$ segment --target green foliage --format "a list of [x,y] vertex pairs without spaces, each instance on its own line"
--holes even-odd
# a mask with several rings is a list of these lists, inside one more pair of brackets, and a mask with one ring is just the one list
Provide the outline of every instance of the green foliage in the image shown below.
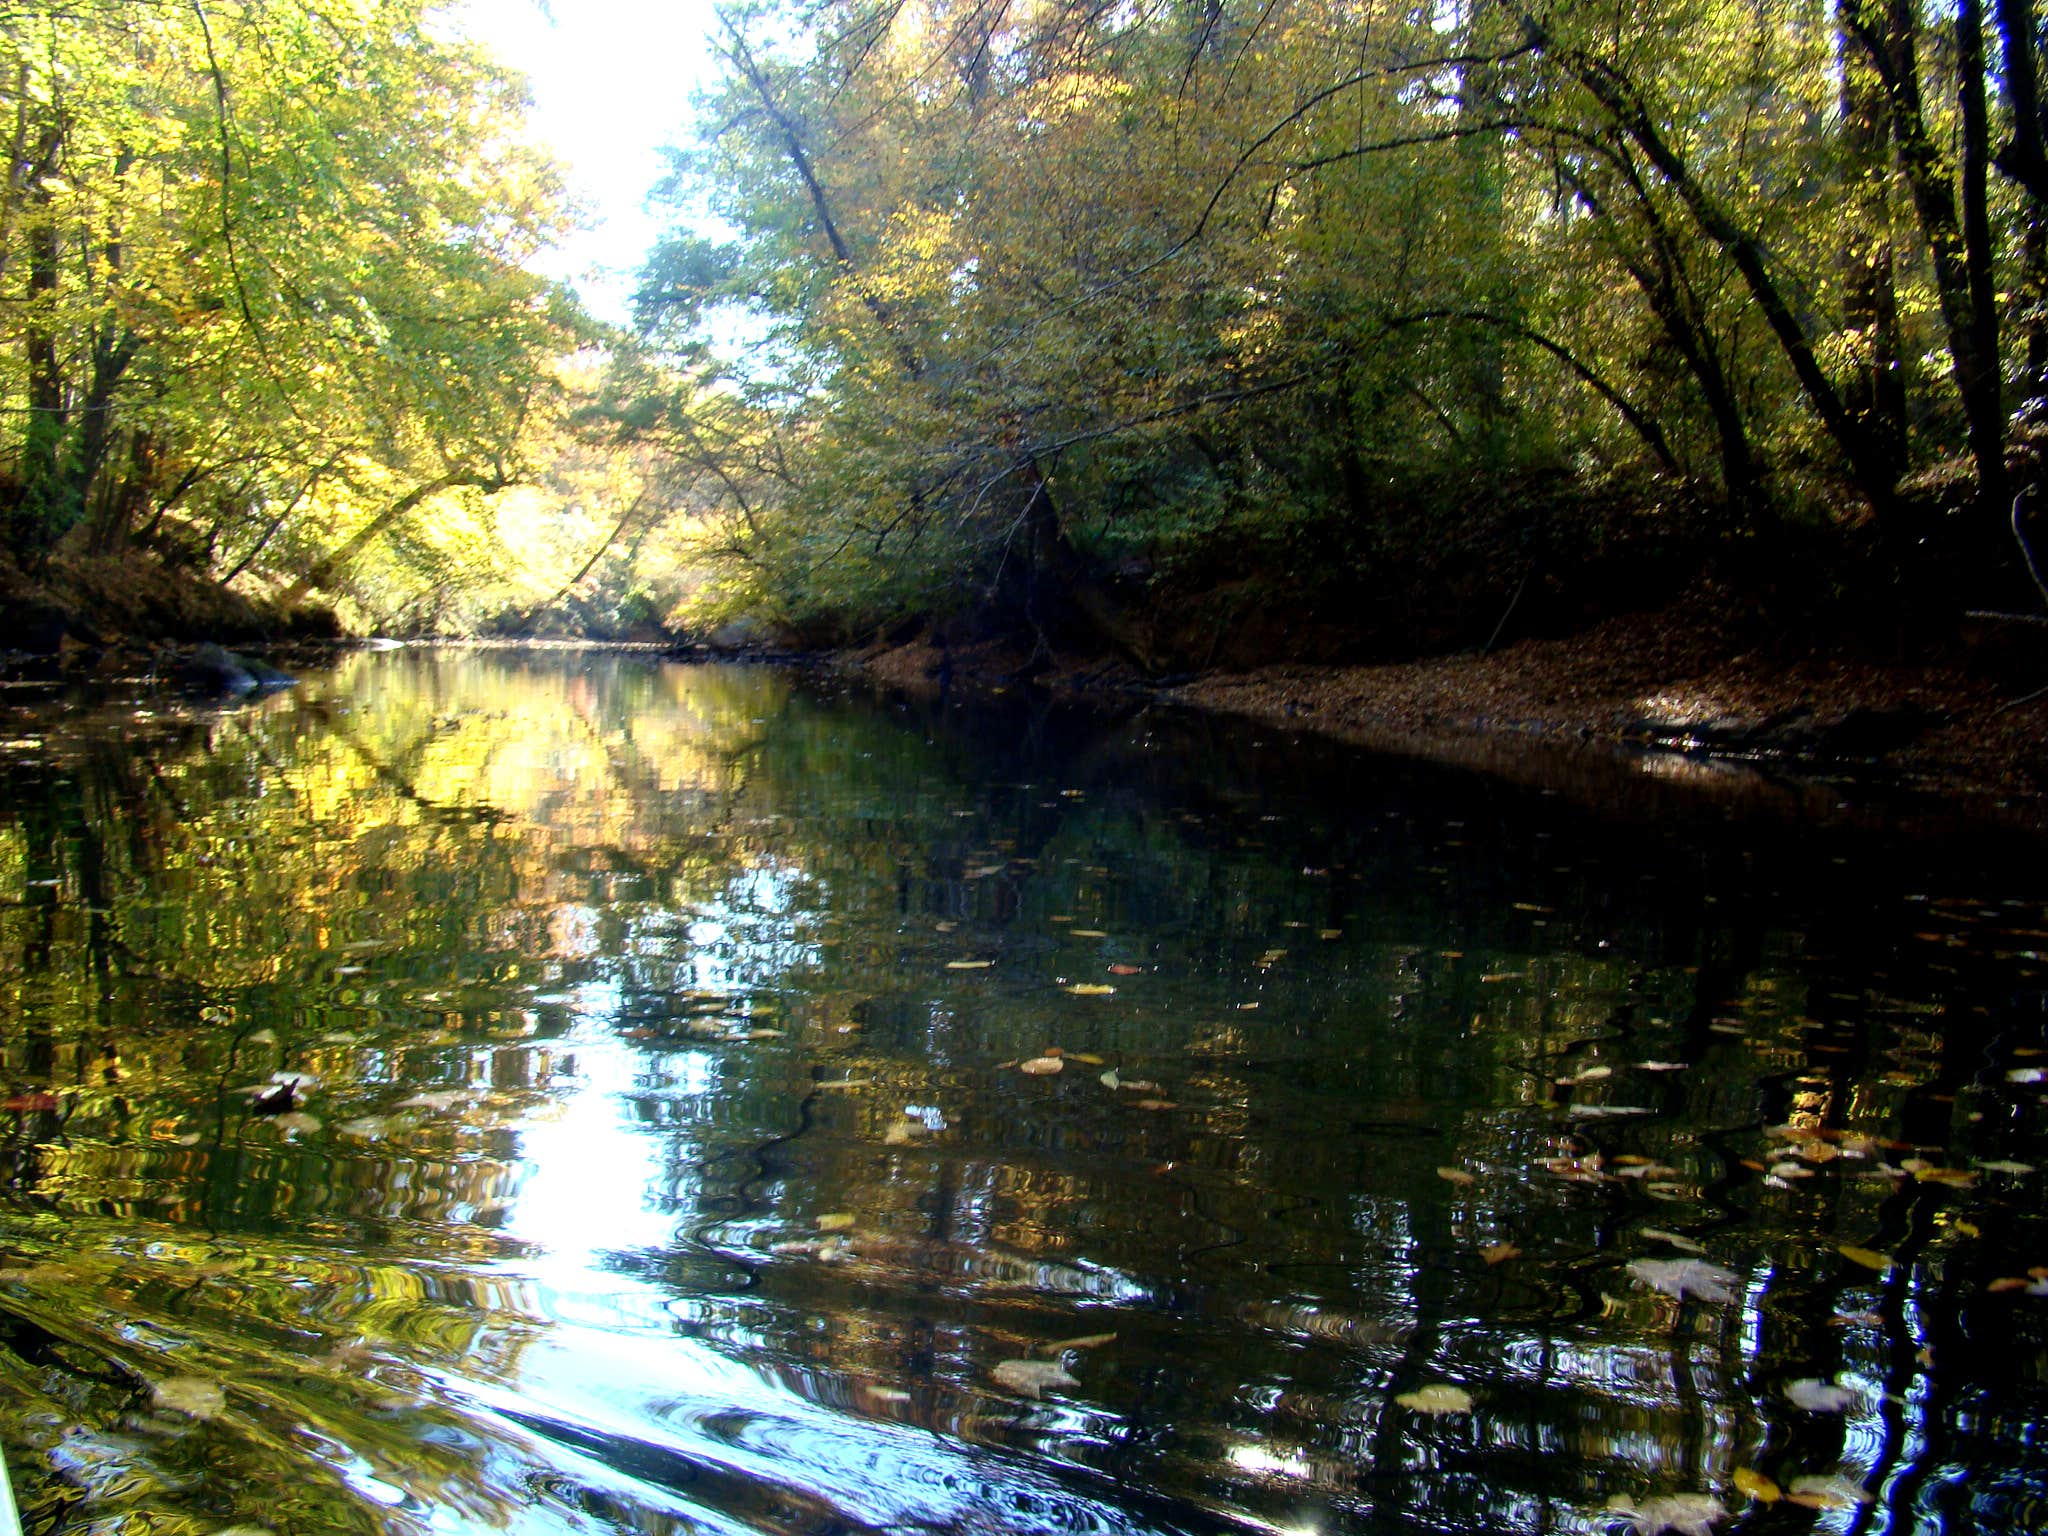
[[[1899,103],[1871,108],[1858,37],[1820,6],[1672,0],[1619,12],[1484,0],[1437,11],[1313,0],[1130,9],[967,0],[844,0],[793,8],[769,0],[728,16],[725,74],[667,191],[684,210],[712,209],[734,232],[720,243],[680,236],[649,264],[641,316],[656,347],[707,341],[702,315],[744,304],[766,342],[730,390],[745,424],[725,434],[736,464],[774,467],[718,551],[722,583],[815,629],[847,633],[907,607],[977,610],[1019,600],[1019,568],[1083,584],[1121,565],[1166,572],[1257,552],[1348,549],[1381,561],[1435,558],[1446,543],[1491,544],[1482,489],[1572,484],[1597,503],[1621,482],[1701,536],[1769,530],[1789,507],[1892,518],[1903,472],[1960,452],[1974,407],[1950,374],[1957,278],[1909,236],[1930,176],[1970,202],[1965,170],[1939,159],[1915,182],[1907,141],[1951,142],[1967,52],[1921,38],[1917,131]],[[2039,207],[2015,180],[1989,188],[1990,263],[2017,275]],[[2021,354],[2048,352],[2017,309],[2003,334],[2007,374],[2036,391]],[[1994,109],[2024,122],[2001,75]]]
[[221,574],[346,592],[359,555],[412,564],[425,581],[468,577],[476,552],[450,553],[448,537],[402,525],[435,519],[443,491],[476,495],[522,478],[531,428],[554,404],[550,365],[588,326],[525,266],[563,220],[554,171],[520,139],[521,87],[475,50],[446,38],[420,0],[229,0],[187,5],[89,0],[74,6],[0,11],[0,104],[14,156],[0,202],[0,390],[11,426],[0,440],[0,501],[13,551],[35,561],[62,543],[116,555],[137,539],[195,547]]

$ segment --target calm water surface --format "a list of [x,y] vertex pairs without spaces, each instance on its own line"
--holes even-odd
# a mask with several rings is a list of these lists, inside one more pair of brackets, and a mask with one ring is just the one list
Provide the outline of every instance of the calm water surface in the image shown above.
[[1389,1532],[2038,1530],[2048,1524],[2048,1218],[2043,1209],[2048,887],[2035,848],[1746,822],[1676,795],[1607,817],[1563,797],[1175,716],[1109,723],[845,699],[771,670],[677,666],[612,654],[442,651],[357,656],[290,694],[233,712],[190,711],[153,696],[0,717],[0,1430],[30,1532],[123,1536],[271,1532]]

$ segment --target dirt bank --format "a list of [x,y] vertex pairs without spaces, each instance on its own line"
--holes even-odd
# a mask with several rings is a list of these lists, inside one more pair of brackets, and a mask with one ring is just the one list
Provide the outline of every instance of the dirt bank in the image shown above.
[[1667,774],[1685,765],[1750,765],[1776,781],[1910,793],[2048,828],[2048,696],[2028,697],[2048,683],[2048,647],[2035,657],[2032,632],[1954,639],[1881,657],[1863,646],[1794,644],[1756,619],[1732,616],[1710,591],[1655,612],[1621,616],[1567,638],[1525,640],[1494,651],[1370,666],[1281,665],[1156,683],[1100,658],[1031,658],[1026,648],[998,643],[943,651],[923,641],[855,653],[849,665],[882,684],[914,692],[1033,687],[1064,694],[1143,695],[1349,740],[1372,748],[1441,757],[1512,776],[1552,774],[1561,758],[1635,754],[1645,748],[1664,748]]

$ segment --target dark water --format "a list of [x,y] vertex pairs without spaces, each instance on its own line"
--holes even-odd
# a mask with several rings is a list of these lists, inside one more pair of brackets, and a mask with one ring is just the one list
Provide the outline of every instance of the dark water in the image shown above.
[[224,1532],[1596,1531],[1647,1530],[2013,1531],[2048,1526],[2048,1219],[2042,1208],[2048,893],[2037,850],[1989,836],[1941,842],[1738,818],[1676,794],[1609,817],[1559,795],[1172,716],[1116,723],[893,706],[808,693],[786,674],[578,654],[440,652],[358,656],[294,694],[223,714],[146,701],[0,718],[0,1434],[30,1531],[165,1536]]

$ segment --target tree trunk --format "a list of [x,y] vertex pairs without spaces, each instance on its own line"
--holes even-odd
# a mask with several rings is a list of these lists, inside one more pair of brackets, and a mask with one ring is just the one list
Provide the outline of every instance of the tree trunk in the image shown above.
[[1846,407],[1897,476],[1907,464],[1907,405],[1895,280],[1895,256],[1890,227],[1889,168],[1890,124],[1883,82],[1844,24],[1842,29],[1841,72],[1842,139],[1851,186],[1852,232],[1844,254],[1844,324],[1857,341],[1857,355],[1844,393]]
[[508,483],[505,479],[469,474],[448,474],[418,486],[381,512],[338,547],[321,557],[283,594],[279,605],[288,611],[316,588],[326,588],[346,573],[354,558],[392,526],[430,497],[461,485],[489,491],[501,490]]
[[[1999,410],[1998,360],[1995,345],[1987,352],[1982,343],[1987,332],[1995,339],[1996,313],[1980,317],[1963,222],[1941,153],[1928,134],[1918,80],[1917,12],[1913,0],[1885,0],[1884,21],[1873,20],[1862,0],[1841,0],[1840,14],[1885,85],[1898,161],[1912,194],[1918,220],[1929,249],[1952,363],[1952,376],[1965,413],[1970,448],[1978,475],[1980,508],[2003,500],[2003,425]],[[1965,118],[1971,114],[1974,94],[1981,153],[1982,55],[1977,0],[1971,0],[1958,15],[1958,50],[1971,46],[1965,32],[1975,32],[1975,82],[1961,81]],[[1959,56],[1959,75],[1969,75],[1968,60]]]

